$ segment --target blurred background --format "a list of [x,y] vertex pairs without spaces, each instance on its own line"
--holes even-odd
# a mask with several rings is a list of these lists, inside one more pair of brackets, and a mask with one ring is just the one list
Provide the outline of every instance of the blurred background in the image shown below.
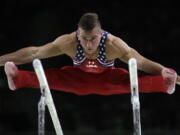
[[[121,38],[130,46],[134,48],[142,55],[150,59],[158,62],[166,66],[174,69],[180,74],[180,65],[179,61],[180,55],[178,50],[179,46],[180,32],[179,18],[180,16],[179,9],[173,6],[177,4],[167,0],[143,4],[128,2],[123,2],[118,0],[108,1],[73,1],[51,0],[44,1],[40,0],[6,0],[0,2],[0,56],[28,46],[40,46],[52,41],[60,35],[72,32],[76,30],[79,19],[85,12],[94,12],[98,13],[100,18],[103,29]],[[69,93],[51,91],[61,123],[65,135],[133,135],[133,125],[132,108],[130,98],[130,94],[122,95],[101,96],[97,95],[80,96]],[[40,98],[40,89],[20,89],[14,92],[8,89],[3,67],[0,67],[0,135],[37,135],[38,127],[38,114],[37,105]],[[140,93],[142,134],[145,135],[180,135],[180,88],[178,85],[175,93],[171,95],[160,93],[150,93],[148,94]],[[42,60],[45,69],[55,67],[59,68],[68,65],[72,65],[71,59],[66,56],[60,56]],[[46,113],[46,135],[55,135],[54,129],[48,110]],[[23,65],[17,66],[21,69],[33,71],[32,64],[28,63]],[[116,67],[123,67],[127,69],[127,65],[117,60]]]

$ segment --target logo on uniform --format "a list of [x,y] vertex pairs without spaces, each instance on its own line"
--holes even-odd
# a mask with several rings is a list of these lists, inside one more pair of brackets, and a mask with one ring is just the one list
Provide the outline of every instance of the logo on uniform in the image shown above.
[[94,61],[88,61],[87,65],[86,66],[86,67],[91,68],[97,68],[98,67]]

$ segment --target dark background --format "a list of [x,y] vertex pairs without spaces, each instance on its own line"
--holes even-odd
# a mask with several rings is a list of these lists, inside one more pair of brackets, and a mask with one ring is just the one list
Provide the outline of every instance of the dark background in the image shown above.
[[[40,46],[52,41],[57,37],[63,34],[69,33],[76,30],[79,19],[85,12],[95,12],[99,14],[103,29],[104,29],[115,35],[120,37],[130,46],[136,49],[142,55],[150,59],[158,62],[168,67],[174,68],[180,74],[179,53],[179,47],[180,29],[179,20],[180,14],[178,9],[173,6],[177,4],[166,0],[153,3],[148,3],[142,6],[142,3],[122,2],[117,0],[107,1],[65,1],[51,0],[47,1],[37,0],[6,0],[0,2],[0,55],[12,52],[24,47],[31,46]],[[132,110],[130,99],[130,94],[122,95],[102,96],[96,95],[80,96],[68,93],[59,92],[55,91],[51,91],[54,100],[64,133],[66,135],[117,135],[123,134],[124,135],[133,135]],[[37,109],[37,104],[40,98],[40,91],[37,89],[20,89],[15,92],[11,91],[7,88],[6,78],[3,67],[0,67],[0,135],[37,135],[37,118],[38,114]],[[178,85],[175,93],[171,95],[160,93],[152,93],[146,94],[140,93],[142,133],[144,135],[179,135],[180,119],[180,88]],[[45,69],[53,67],[61,67],[67,65],[72,65],[71,59],[66,56],[60,56],[58,57],[50,58],[42,61],[43,65]],[[48,111],[46,114],[46,134],[52,135],[55,134],[53,126]],[[19,68],[33,71],[32,64],[28,64],[20,65]],[[127,68],[127,65],[117,60],[115,66]]]

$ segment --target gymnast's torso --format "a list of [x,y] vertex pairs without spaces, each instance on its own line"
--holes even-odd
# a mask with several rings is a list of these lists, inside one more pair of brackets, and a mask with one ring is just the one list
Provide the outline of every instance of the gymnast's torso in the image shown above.
[[79,68],[86,72],[92,72],[99,73],[105,71],[105,69],[109,68],[113,68],[114,66],[114,60],[116,59],[108,59],[106,55],[106,42],[109,33],[104,31],[101,37],[100,43],[99,43],[96,56],[94,59],[90,58],[87,58],[84,51],[79,39],[78,39],[77,35],[76,38],[77,40],[76,53],[74,57],[72,57],[73,63],[74,66]]

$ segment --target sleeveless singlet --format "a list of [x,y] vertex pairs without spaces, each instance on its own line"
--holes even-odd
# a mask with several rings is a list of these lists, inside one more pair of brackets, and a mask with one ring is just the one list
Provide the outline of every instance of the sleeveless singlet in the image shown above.
[[76,56],[72,58],[73,60],[73,62],[74,66],[79,68],[86,72],[94,72],[99,73],[97,72],[102,72],[107,68],[113,68],[114,66],[114,59],[110,60],[107,59],[105,49],[106,51],[106,43],[107,37],[109,33],[108,32],[104,32],[102,36],[98,47],[99,49],[98,57],[95,59],[90,59],[86,58],[84,53],[82,45],[81,46],[80,41],[77,36],[77,43],[78,41],[77,48]]

